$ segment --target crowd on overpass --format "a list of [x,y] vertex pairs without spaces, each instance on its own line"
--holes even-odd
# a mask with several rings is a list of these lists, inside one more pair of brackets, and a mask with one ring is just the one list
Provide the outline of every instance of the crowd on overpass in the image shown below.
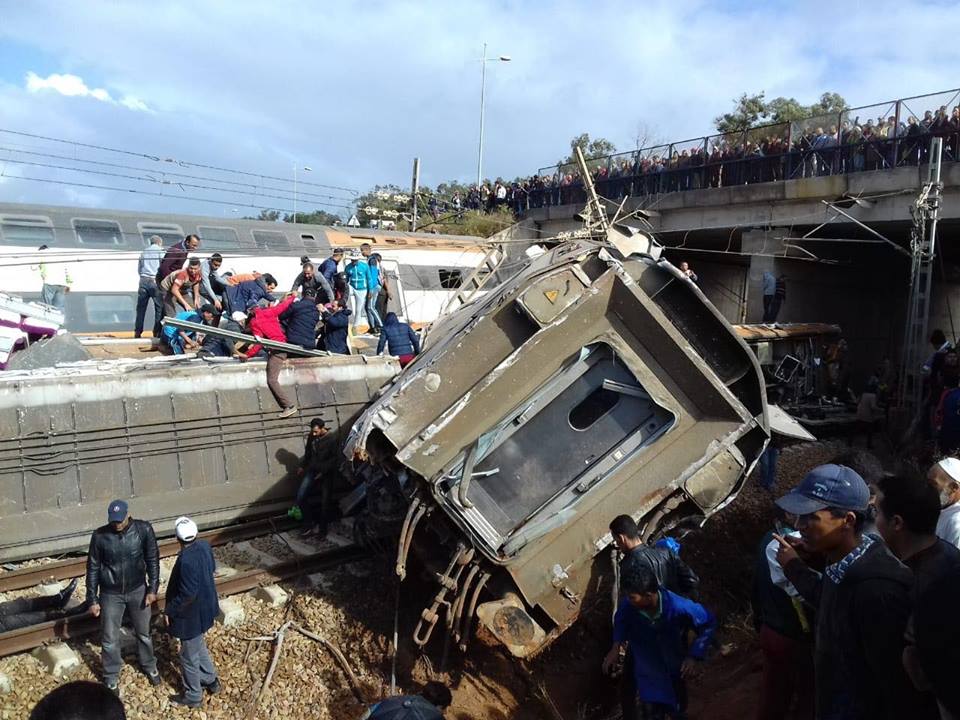
[[[868,119],[834,117],[834,124],[778,125],[708,138],[686,147],[673,145],[587,161],[597,190],[602,197],[617,199],[629,196],[654,196],[666,193],[879,170],[927,163],[931,137],[943,138],[943,161],[960,160],[960,106],[935,110],[927,110],[921,118],[911,114],[903,120],[894,115]],[[569,164],[541,171],[525,180],[511,184],[506,190],[508,201],[519,215],[530,208],[585,202],[583,183],[578,168]]]

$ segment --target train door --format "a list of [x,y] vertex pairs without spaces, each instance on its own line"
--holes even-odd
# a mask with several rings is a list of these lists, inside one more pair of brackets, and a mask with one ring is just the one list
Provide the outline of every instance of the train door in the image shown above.
[[383,259],[381,263],[381,268],[387,279],[390,297],[386,300],[381,292],[378,310],[382,318],[389,312],[394,312],[403,321],[407,322],[407,305],[400,273],[399,261]]

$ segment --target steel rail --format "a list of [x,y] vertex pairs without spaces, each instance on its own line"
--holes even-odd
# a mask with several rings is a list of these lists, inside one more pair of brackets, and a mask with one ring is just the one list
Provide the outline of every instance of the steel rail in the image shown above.
[[[86,568],[86,557],[80,557],[7,572],[0,574],[0,592],[4,592],[32,587],[46,580],[66,580],[83,576]],[[214,546],[246,540],[265,535],[275,531],[283,531],[296,527],[297,523],[282,515],[244,522],[204,531],[198,536]],[[179,544],[173,537],[157,542],[161,559],[174,555],[179,551]]]
[[[303,575],[320,572],[369,557],[369,551],[354,544],[304,557],[292,559],[267,568],[255,569],[216,579],[218,595],[224,596],[241,593],[267,583],[286,580]],[[100,620],[88,612],[26,627],[0,634],[0,657],[5,657],[39,647],[50,641],[72,639],[91,634],[99,628]],[[165,596],[161,594],[153,607],[153,615],[160,614],[165,604]]]

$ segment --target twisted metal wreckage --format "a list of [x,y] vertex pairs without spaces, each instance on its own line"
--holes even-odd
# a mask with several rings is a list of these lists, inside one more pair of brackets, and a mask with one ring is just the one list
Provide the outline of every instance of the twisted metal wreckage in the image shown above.
[[[473,616],[515,656],[529,657],[543,649],[578,617],[594,571],[594,558],[611,543],[608,522],[625,511],[638,520],[646,540],[686,523],[701,523],[733,499],[767,443],[771,430],[763,376],[755,355],[691,280],[660,256],[660,247],[648,234],[607,218],[604,205],[589,186],[585,228],[560,241],[542,241],[548,248],[508,280],[436,322],[422,354],[381,391],[354,426],[343,450],[348,457],[364,457],[372,471],[367,494],[370,516],[399,528],[396,574],[403,578],[411,548],[435,574],[439,586],[413,634],[417,645],[424,647],[442,616],[449,641],[467,649]],[[477,604],[484,589],[493,599]]]

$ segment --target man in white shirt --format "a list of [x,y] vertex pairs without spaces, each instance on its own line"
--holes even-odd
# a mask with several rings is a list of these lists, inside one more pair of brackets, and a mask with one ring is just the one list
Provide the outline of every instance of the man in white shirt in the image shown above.
[[936,529],[936,535],[952,545],[960,547],[960,459],[953,457],[946,457],[931,467],[927,478],[935,484],[939,492],[941,505],[941,510]]

